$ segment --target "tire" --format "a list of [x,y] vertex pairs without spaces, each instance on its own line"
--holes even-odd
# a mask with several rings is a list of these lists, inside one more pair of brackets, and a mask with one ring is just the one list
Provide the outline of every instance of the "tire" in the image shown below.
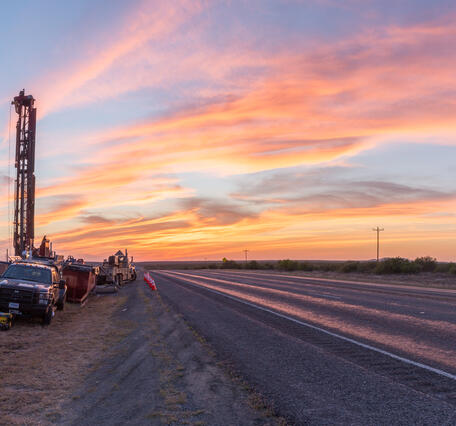
[[62,311],[64,310],[66,301],[66,293],[62,301],[62,302],[56,304],[57,310]]
[[44,313],[42,321],[43,325],[50,325],[51,322],[53,318],[54,314],[52,307],[48,307],[50,308]]
[[122,287],[122,280],[120,275],[116,275],[115,280],[115,285],[118,287]]

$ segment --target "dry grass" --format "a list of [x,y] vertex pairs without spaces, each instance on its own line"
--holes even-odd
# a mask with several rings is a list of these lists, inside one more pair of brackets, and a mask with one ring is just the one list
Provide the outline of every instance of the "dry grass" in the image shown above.
[[58,312],[51,325],[47,327],[33,321],[18,320],[11,330],[1,333],[0,348],[0,361],[1,369],[0,384],[2,390],[0,400],[1,424],[52,424],[62,419],[61,403],[70,396],[71,392],[89,372],[97,368],[102,359],[102,353],[122,338],[124,333],[120,332],[112,313],[125,301],[125,297],[117,296],[92,297],[85,306],[67,305],[64,312]]

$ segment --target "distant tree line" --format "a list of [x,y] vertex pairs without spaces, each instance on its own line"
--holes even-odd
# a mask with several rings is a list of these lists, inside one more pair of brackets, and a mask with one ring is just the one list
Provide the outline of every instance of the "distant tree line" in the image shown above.
[[370,261],[302,261],[286,259],[275,261],[260,261],[252,260],[247,262],[231,260],[224,258],[220,261],[212,261],[200,262],[196,261],[182,262],[139,262],[145,267],[151,269],[233,269],[260,270],[273,270],[290,272],[295,271],[315,271],[349,273],[384,274],[415,274],[423,272],[434,273],[444,273],[456,275],[456,263],[448,262],[438,262],[435,258],[428,256],[423,257],[419,257],[414,260],[398,257],[381,259],[378,263],[374,260]]
[[317,271],[330,272],[353,273],[394,274],[414,274],[424,272],[429,272],[446,273],[456,275],[456,264],[449,262],[439,262],[434,258],[426,256],[424,257],[419,257],[414,260],[398,257],[382,259],[378,262],[374,261],[347,261],[343,262],[305,261],[301,261],[286,259],[275,261],[259,261],[253,260],[246,262],[240,262],[223,258],[221,262],[214,262],[207,264],[192,265],[191,269],[195,268],[214,269],[237,269],[260,270],[297,271]]

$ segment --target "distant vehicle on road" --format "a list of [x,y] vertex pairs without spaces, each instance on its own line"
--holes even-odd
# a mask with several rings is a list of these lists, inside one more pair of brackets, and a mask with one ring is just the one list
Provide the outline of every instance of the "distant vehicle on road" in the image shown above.
[[10,264],[0,279],[0,312],[10,313],[16,316],[40,317],[45,325],[50,324],[54,316],[56,309],[63,310],[65,305],[67,288],[65,281],[61,279],[61,274],[58,266],[49,261],[29,260],[25,260]]

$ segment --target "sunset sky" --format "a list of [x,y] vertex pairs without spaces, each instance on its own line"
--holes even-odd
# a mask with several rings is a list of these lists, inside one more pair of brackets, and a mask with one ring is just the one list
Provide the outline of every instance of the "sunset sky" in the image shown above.
[[[442,260],[456,260],[456,2],[452,1],[287,0],[163,1],[82,0],[69,2],[45,1],[2,2],[0,36],[0,157],[1,200],[0,257],[8,246],[8,169],[10,100],[23,88],[35,97],[38,111],[36,177],[37,181],[36,242],[48,234],[58,252],[97,261],[124,247],[138,260],[243,258],[244,248],[252,259],[375,259],[376,251],[374,226],[381,226],[381,256],[413,257],[430,255]],[[11,111],[11,153],[14,149],[16,114]],[[16,176],[13,162],[9,176]]]

